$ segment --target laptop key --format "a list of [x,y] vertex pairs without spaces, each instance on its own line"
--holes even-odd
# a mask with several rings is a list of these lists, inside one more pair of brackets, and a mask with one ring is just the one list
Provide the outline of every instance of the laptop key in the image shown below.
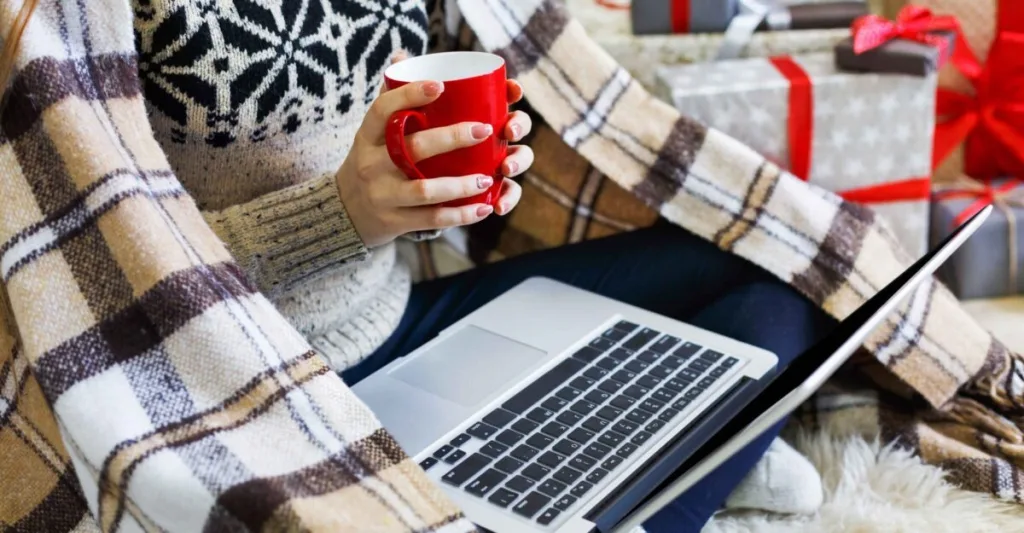
[[652,364],[656,361],[663,355],[653,351],[648,350],[641,353],[637,358],[639,360],[645,363]]
[[623,410],[627,409],[631,407],[635,404],[636,400],[633,398],[624,395],[620,395],[610,401],[610,405]]
[[554,439],[542,433],[537,433],[532,435],[527,439],[526,443],[531,446],[538,449],[544,449],[552,443]]
[[455,464],[465,456],[466,452],[462,450],[457,450],[444,458],[444,461],[449,464]]
[[596,464],[596,460],[584,454],[577,454],[571,458],[568,464],[574,468],[582,472],[586,472]]
[[740,361],[739,360],[733,357],[728,357],[722,362],[722,366],[727,367],[725,368],[730,368]]
[[707,361],[700,359],[696,359],[689,364],[688,368],[696,369],[702,371],[710,368],[711,364]]
[[621,415],[623,411],[614,407],[606,405],[597,411],[597,416],[609,421],[614,421]]
[[[510,479],[505,486],[518,493],[523,493],[530,489],[535,483],[535,481],[521,475],[517,475]],[[517,493],[516,497],[518,497]]]
[[553,451],[548,451],[538,457],[537,462],[549,468],[555,468],[564,461],[565,461],[566,457]]
[[628,350],[636,351],[642,348],[657,337],[660,333],[659,331],[648,328],[643,328],[627,340],[623,345]]
[[623,462],[622,458],[615,455],[610,456],[601,464],[601,468],[605,469],[610,471],[615,469],[619,465]]
[[623,369],[618,371],[611,375],[611,378],[622,383],[627,384],[636,378],[637,374],[631,371]]
[[553,478],[565,484],[570,485],[582,477],[583,473],[568,467],[561,467],[553,476]]
[[626,415],[626,419],[637,424],[644,424],[651,418],[652,414],[639,409],[635,409]]
[[625,338],[629,332],[613,327],[602,333],[602,337],[606,338],[614,342],[620,341]]
[[449,445],[443,445],[437,450],[432,454],[434,458],[441,459],[448,455],[453,449],[453,447]]
[[528,419],[539,424],[545,422],[552,417],[555,416],[555,412],[551,410],[541,407],[537,407],[531,411],[526,415]]
[[420,467],[424,470],[427,470],[439,462],[434,457],[428,457],[419,463]]
[[713,368],[709,373],[710,376],[719,377],[723,376],[727,371],[727,369],[721,366],[720,366]]
[[667,378],[673,374],[674,370],[671,368],[662,364],[649,369],[649,374],[655,377],[663,379]]
[[483,440],[489,439],[498,430],[493,426],[482,422],[478,422],[468,429],[466,432],[476,438]]
[[564,494],[554,503],[554,507],[559,510],[564,511],[568,509],[571,505],[577,501],[576,497],[570,494]]
[[721,353],[714,350],[708,349],[701,354],[700,358],[712,363],[717,362],[724,354]]
[[570,357],[565,359],[556,366],[527,386],[503,404],[503,408],[516,414],[522,414],[532,407],[542,398],[552,391],[561,386],[568,380],[586,367],[586,363]]
[[582,427],[587,429],[596,433],[603,431],[609,424],[609,421],[596,417],[591,417],[585,421],[582,425]]
[[606,379],[597,387],[602,391],[611,394],[617,393],[624,385],[623,383],[610,379]]
[[513,423],[511,427],[518,432],[525,434],[528,434],[534,431],[540,424],[524,418],[521,418],[514,423]]
[[514,445],[524,437],[522,434],[512,430],[506,430],[496,436],[495,441],[505,445],[510,446]]
[[602,352],[609,351],[615,344],[616,342],[602,336],[601,336],[593,339],[589,344],[592,347]]
[[570,386],[579,390],[585,391],[595,384],[596,382],[595,380],[582,376],[578,376],[569,383]]
[[639,426],[638,424],[627,420],[621,420],[614,425],[612,429],[619,433],[626,435],[632,434]]
[[593,346],[584,346],[572,355],[573,358],[585,363],[590,363],[599,358],[604,351]]
[[458,447],[467,442],[472,438],[468,435],[464,433],[454,438],[449,444],[453,446]]
[[564,387],[555,395],[558,397],[566,401],[572,401],[579,397],[583,393],[577,390],[570,387]]
[[684,360],[675,356],[666,356],[661,360],[661,364],[670,368],[675,369],[679,368],[684,364]]
[[597,442],[593,442],[582,452],[594,458],[599,460],[605,457],[609,453],[611,452],[611,448]]
[[459,487],[471,477],[476,474],[492,461],[490,458],[479,453],[475,453],[453,468],[442,477],[443,482]]
[[488,493],[503,482],[507,475],[493,468],[488,470],[466,486],[465,490],[470,493],[482,497]]
[[573,430],[567,437],[572,440],[581,444],[585,444],[595,437],[596,434],[581,427]]
[[674,391],[666,387],[661,387],[653,392],[651,398],[663,402],[667,403],[672,401],[679,393],[678,391]]
[[665,406],[664,402],[651,398],[647,398],[640,403],[638,407],[653,414],[655,414],[661,410]]
[[634,399],[639,399],[646,395],[650,390],[650,389],[636,385],[631,385],[624,390],[622,393]]
[[587,481],[595,484],[600,482],[608,473],[609,471],[599,468],[592,471],[587,475],[586,480]]
[[570,409],[575,412],[582,415],[586,415],[593,411],[597,406],[593,403],[589,402],[585,400],[580,400],[575,403]]
[[658,415],[658,419],[664,422],[668,422],[672,420],[679,412],[679,411],[673,408],[670,408],[663,411]]
[[703,389],[695,387],[687,391],[684,395],[684,397],[691,400],[695,398],[700,395],[703,391]]
[[506,456],[499,460],[494,466],[496,469],[509,474],[513,473],[523,466],[523,462],[509,456]]
[[540,452],[536,449],[524,444],[517,447],[510,452],[511,456],[521,461],[526,462],[530,460]]
[[536,519],[539,525],[548,525],[557,518],[560,513],[558,509],[553,508],[549,508]]
[[702,346],[691,342],[685,342],[677,348],[672,354],[685,360],[691,357],[702,349]]
[[566,432],[569,428],[567,425],[556,422],[550,422],[542,428],[541,432],[553,438],[559,437]]
[[616,450],[616,455],[617,455],[623,458],[627,458],[638,449],[637,445],[630,443],[625,443]]
[[583,416],[570,410],[571,411],[564,411],[556,417],[556,421],[571,426],[582,420]]
[[552,500],[551,498],[538,492],[532,492],[513,507],[513,511],[518,514],[527,518],[531,518]]
[[640,327],[636,324],[628,321],[622,320],[615,325],[614,328],[626,332],[627,334],[633,332]]
[[584,399],[593,403],[599,405],[603,403],[610,398],[610,394],[604,391],[594,389],[584,396]]
[[525,468],[521,473],[524,476],[535,481],[539,481],[545,477],[550,473],[550,469],[536,463],[532,463]]
[[550,497],[558,497],[567,487],[567,485],[555,479],[549,478],[542,482],[537,488],[538,491]]
[[504,488],[498,488],[488,499],[488,501],[502,508],[506,508],[521,495]]
[[605,357],[597,362],[596,366],[602,369],[610,371],[615,369],[621,362],[610,357]]
[[556,396],[553,396],[548,398],[542,403],[542,407],[550,410],[555,412],[559,411],[568,405],[568,402]]
[[658,339],[649,349],[656,352],[664,354],[669,352],[674,346],[680,342],[680,339],[669,335],[664,335]]
[[632,372],[637,373],[641,373],[650,366],[648,363],[635,359],[627,363],[624,368]]
[[497,442],[492,441],[484,445],[479,451],[484,454],[493,458],[497,458],[506,451],[508,450],[508,446]]
[[633,351],[621,347],[617,348],[609,354],[609,358],[610,357],[616,360],[621,364],[621,363],[631,359],[634,353]]
[[639,446],[647,442],[652,436],[652,434],[645,431],[641,431],[632,436],[631,442]]
[[567,439],[563,439],[556,444],[553,448],[554,451],[565,456],[569,456],[575,453],[580,448],[581,444]]
[[607,431],[599,436],[598,441],[599,442],[610,447],[614,448],[620,444],[625,440],[625,437],[622,435],[613,431]]
[[646,427],[645,425],[645,431],[651,433],[655,433],[664,427],[665,423],[664,421],[657,419],[650,421]]
[[585,481],[581,481],[571,489],[569,493],[574,496],[579,497],[583,496],[587,492],[593,487],[593,484]]
[[604,378],[609,372],[609,371],[602,368],[596,366],[592,366],[585,371],[583,375],[588,378],[595,380],[600,380]]
[[515,414],[504,409],[498,408],[493,411],[483,418],[483,421],[497,428],[503,427],[512,422],[516,418]]
[[701,380],[698,384],[700,386],[704,388],[708,388],[712,386],[717,379],[716,377],[705,377],[705,378]]
[[687,368],[679,371],[678,377],[688,379],[690,382],[699,378],[702,372],[691,368]]
[[683,381],[677,377],[666,380],[664,383],[665,388],[675,392],[677,394],[683,391],[687,387],[687,382]]
[[672,408],[676,410],[682,410],[686,408],[686,406],[692,401],[685,397],[678,400],[672,404]]

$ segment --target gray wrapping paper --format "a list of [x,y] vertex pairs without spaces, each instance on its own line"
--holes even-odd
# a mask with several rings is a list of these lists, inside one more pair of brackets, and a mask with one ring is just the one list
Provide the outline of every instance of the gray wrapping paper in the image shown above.
[[[1017,267],[1016,286],[1011,286],[1010,263],[1010,223],[1002,209],[995,209],[989,218],[939,270],[937,274],[940,280],[947,284],[957,297],[964,300],[1000,297],[1024,293],[1024,207],[1009,206],[1016,219],[1016,239]],[[965,208],[974,203],[976,199],[965,198],[961,199],[932,200],[930,242],[934,245],[940,242],[954,230],[954,220]]]
[[[812,81],[813,121],[811,164],[808,181],[835,193],[907,180],[927,178],[930,172],[936,86],[936,76],[920,77],[883,74],[855,74],[840,72],[835,67],[832,53],[796,56],[794,60],[802,67]],[[684,114],[733,137],[784,167],[789,165],[788,119],[790,82],[766,59],[742,59],[658,68],[656,92]],[[917,258],[927,250],[928,230],[928,197],[913,201],[901,201],[872,205],[887,221],[908,252]]]
[[[739,11],[738,0],[688,0],[689,10],[688,18],[689,24],[688,33],[721,32],[726,28],[730,21]],[[672,8],[673,0],[633,0],[631,4],[631,13],[634,33],[639,35],[646,34],[673,34],[672,21]]]

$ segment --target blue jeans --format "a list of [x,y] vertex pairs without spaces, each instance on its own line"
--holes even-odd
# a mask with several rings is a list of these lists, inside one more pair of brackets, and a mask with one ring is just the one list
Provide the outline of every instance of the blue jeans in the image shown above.
[[[341,374],[345,381],[352,385],[396,358],[409,353],[458,320],[529,277],[540,276],[551,278],[722,334],[771,351],[779,357],[781,369],[835,326],[835,322],[801,295],[765,271],[739,257],[724,252],[708,242],[672,225],[660,224],[652,228],[514,258],[448,278],[415,284],[402,321],[390,339],[370,357]],[[781,424],[761,436],[644,525],[650,533],[697,533],[759,459],[781,428]]]

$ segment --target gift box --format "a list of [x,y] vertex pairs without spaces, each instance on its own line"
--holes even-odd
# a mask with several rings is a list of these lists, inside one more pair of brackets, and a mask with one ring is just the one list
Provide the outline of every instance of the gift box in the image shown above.
[[919,257],[926,250],[930,169],[936,82],[936,75],[922,77],[888,74],[857,74],[838,71],[831,53],[792,57],[758,58],[658,68],[658,93],[686,115],[736,138],[792,172],[795,176],[856,201],[878,207],[908,251]]
[[781,31],[795,29],[823,29],[848,27],[854,19],[867,13],[867,5],[864,0],[845,1],[841,0],[793,4],[779,3],[773,0],[634,0],[631,4],[632,29],[635,34],[708,33],[724,32],[738,15],[768,14],[759,18],[756,28],[760,30]]
[[[878,15],[870,15],[859,18],[851,26],[852,35],[835,46],[836,64],[841,70],[857,72],[893,73],[925,76],[934,73],[949,60],[958,43],[960,30],[958,21],[953,16],[936,16],[926,8],[915,6],[907,6],[901,10],[895,18],[891,20]],[[967,44],[960,42],[961,48]]]
[[916,76],[925,76],[935,73],[948,57],[953,45],[953,36],[950,32],[937,36],[949,42],[944,48],[925,43],[901,39],[890,41],[876,48],[860,53],[855,51],[853,38],[846,38],[835,46],[836,66],[843,71],[906,74]]
[[[725,36],[720,33],[710,33],[679,35],[636,35],[632,34],[630,11],[605,7],[593,0],[566,0],[566,6],[574,18],[580,22],[591,38],[648,90],[655,88],[655,70],[662,65],[677,65],[713,61],[725,43]],[[768,57],[776,55],[797,55],[832,50],[836,43],[850,35],[849,27],[840,29],[758,32],[752,35],[748,44],[739,50],[739,57]]]
[[991,298],[1024,293],[1024,274],[1020,271],[1024,262],[1024,181],[1003,179],[986,184],[970,180],[962,180],[945,186],[933,196],[930,239],[933,245],[940,243],[956,228],[988,204],[993,203],[996,207],[988,219],[938,271],[938,276],[961,299]]

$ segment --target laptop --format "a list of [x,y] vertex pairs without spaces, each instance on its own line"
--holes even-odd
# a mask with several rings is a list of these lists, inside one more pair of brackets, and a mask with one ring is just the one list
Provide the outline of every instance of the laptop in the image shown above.
[[353,388],[401,445],[479,528],[497,533],[544,532],[627,532],[646,520],[811,396],[862,344],[866,337],[979,227],[992,210],[988,206],[842,322],[837,329],[779,373],[776,356],[765,350],[549,279],[530,278],[451,326],[419,349],[369,376]]

